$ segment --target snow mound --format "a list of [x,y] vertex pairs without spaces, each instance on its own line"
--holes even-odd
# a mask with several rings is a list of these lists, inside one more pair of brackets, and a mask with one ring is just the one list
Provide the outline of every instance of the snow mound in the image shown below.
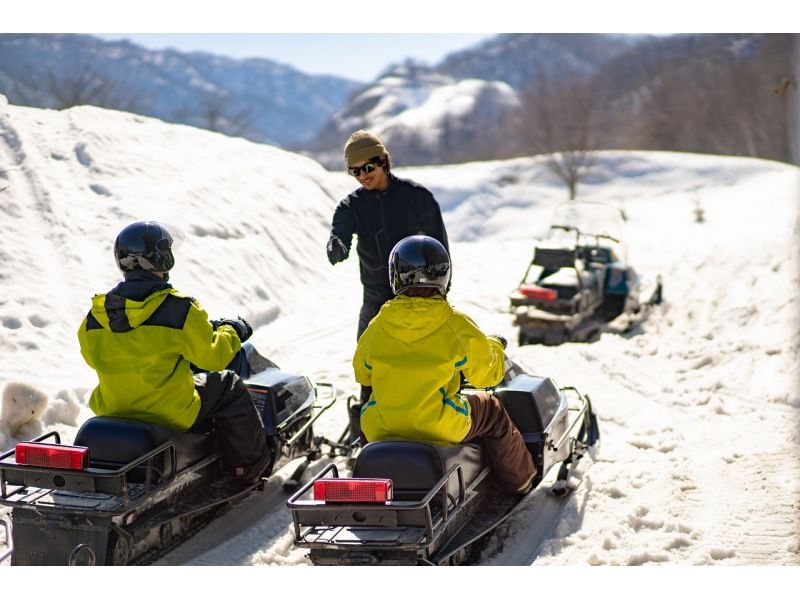
[[43,427],[40,419],[47,409],[49,400],[47,395],[37,388],[23,382],[13,381],[6,384],[2,396],[2,411],[0,411],[0,423],[6,435],[16,438],[29,438],[41,434]]

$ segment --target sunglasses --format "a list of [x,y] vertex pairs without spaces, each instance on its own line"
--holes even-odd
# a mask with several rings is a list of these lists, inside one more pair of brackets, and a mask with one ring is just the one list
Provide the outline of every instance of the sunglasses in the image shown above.
[[365,164],[359,167],[348,167],[347,171],[351,176],[356,177],[360,176],[361,173],[368,174],[374,171],[376,168],[385,166],[386,163],[384,159],[380,157],[377,157],[372,159]]

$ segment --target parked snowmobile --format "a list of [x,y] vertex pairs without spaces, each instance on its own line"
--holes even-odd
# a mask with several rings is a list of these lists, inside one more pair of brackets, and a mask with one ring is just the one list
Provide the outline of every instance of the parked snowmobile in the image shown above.
[[[11,521],[6,523],[12,565],[141,564],[153,562],[205,525],[229,505],[263,486],[263,481],[246,488],[233,486],[226,473],[213,428],[201,433],[181,432],[155,425],[113,417],[92,417],[81,426],[72,445],[63,445],[57,432],[49,432],[0,455],[0,504],[12,507]],[[275,364],[258,356],[268,366],[245,381],[262,417],[273,459],[265,476],[296,457],[308,456],[299,469],[304,469],[309,459],[321,454],[312,430],[312,423],[337,400],[334,386],[322,383],[312,384],[306,377],[281,371]]]
[[535,246],[533,258],[518,288],[510,294],[511,311],[519,328],[519,344],[540,343],[552,345],[567,341],[590,341],[608,322],[617,321],[622,325],[608,328],[626,331],[646,317],[650,307],[661,302],[662,288],[660,276],[652,284],[642,278],[630,264],[624,234],[624,214],[617,208],[602,203],[570,201],[557,206],[547,236]]
[[[286,502],[292,513],[296,546],[309,549],[309,558],[314,565],[430,565],[459,564],[470,561],[476,543],[514,513],[526,497],[504,491],[497,482],[479,441],[456,445],[398,440],[369,442],[362,448],[355,461],[352,478],[340,478],[336,464],[329,464]],[[589,398],[572,387],[559,388],[552,379],[520,373],[495,390],[524,439],[538,470],[533,487],[538,487],[554,465],[561,464],[552,491],[559,494],[567,492],[567,481],[577,462],[599,437],[597,422]]]

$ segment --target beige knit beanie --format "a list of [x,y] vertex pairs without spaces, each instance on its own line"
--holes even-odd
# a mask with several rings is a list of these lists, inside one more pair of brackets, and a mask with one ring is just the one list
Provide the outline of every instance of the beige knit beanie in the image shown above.
[[364,130],[358,130],[352,134],[345,145],[344,151],[344,155],[347,167],[352,167],[355,163],[377,157],[388,153],[380,139],[376,136]]

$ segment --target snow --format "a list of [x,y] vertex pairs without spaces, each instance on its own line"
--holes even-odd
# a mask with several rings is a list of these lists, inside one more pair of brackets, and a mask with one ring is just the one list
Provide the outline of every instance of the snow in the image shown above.
[[[440,201],[451,241],[454,272],[451,302],[487,330],[510,338],[509,354],[530,371],[588,392],[598,413],[602,444],[580,464],[575,490],[562,499],[538,490],[520,513],[502,526],[483,549],[482,563],[536,565],[799,565],[800,395],[798,391],[798,168],[781,163],[745,158],[657,152],[601,152],[592,177],[577,190],[581,199],[608,202],[625,209],[633,263],[642,274],[663,275],[666,301],[637,332],[626,337],[606,333],[595,343],[518,347],[506,297],[523,275],[537,235],[543,234],[555,206],[567,197],[563,186],[538,158],[395,170],[428,186]],[[350,367],[361,295],[355,258],[331,268],[324,252],[334,205],[353,188],[354,180],[304,157],[268,146],[124,113],[86,107],[57,112],[8,105],[0,98],[0,278],[0,383],[3,405],[0,417],[0,449],[44,430],[57,430],[67,442],[89,413],[86,396],[97,380],[79,354],[76,332],[94,293],[108,291],[119,279],[110,250],[117,231],[136,219],[161,219],[186,232],[170,282],[199,299],[212,317],[242,315],[255,326],[255,346],[285,369],[336,384],[342,397],[357,391]],[[272,477],[264,492],[252,496],[164,558],[159,564],[230,565],[304,565],[309,561],[292,544],[291,520],[279,482],[290,473],[287,467]],[[316,432],[336,437],[346,422],[344,406],[335,405]],[[693,218],[698,202],[706,214],[703,224]]]

